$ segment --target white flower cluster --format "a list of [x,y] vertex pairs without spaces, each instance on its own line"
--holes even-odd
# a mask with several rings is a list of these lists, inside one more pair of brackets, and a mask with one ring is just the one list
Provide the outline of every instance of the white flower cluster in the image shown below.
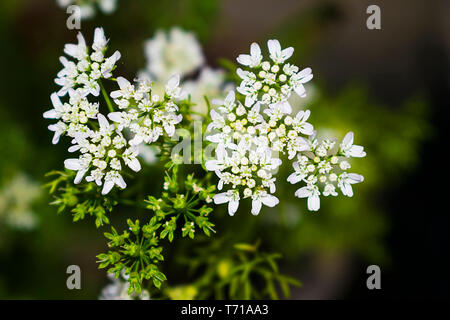
[[180,79],[178,74],[170,78],[165,88],[165,94],[162,98],[155,94],[151,93],[151,84],[145,80],[140,81],[136,89],[129,81],[122,77],[117,78],[120,89],[111,93],[111,96],[122,111],[117,112],[113,112],[108,115],[109,119],[117,123],[120,129],[127,128],[132,132],[134,138],[129,141],[131,146],[137,146],[144,142],[148,144],[156,141],[165,131],[169,137],[175,135],[175,125],[182,121],[182,115],[177,113],[178,108],[174,101],[182,98],[183,94],[179,84]]
[[138,152],[136,148],[128,145],[127,141],[119,130],[106,119],[102,114],[98,114],[99,130],[91,130],[86,133],[78,133],[75,135],[74,144],[69,148],[69,152],[79,151],[82,154],[77,158],[66,159],[64,163],[67,169],[78,171],[74,183],[79,184],[88,171],[89,173],[85,180],[89,182],[93,181],[99,186],[103,185],[102,194],[107,194],[116,185],[121,188],[125,188],[126,184],[120,173],[122,169],[122,161],[135,172],[139,171],[141,167],[137,158]]
[[115,11],[117,6],[117,0],[57,0],[58,5],[63,8],[66,8],[72,5],[76,5],[80,7],[81,13],[81,18],[86,19],[90,18],[94,16],[96,10],[95,5],[98,5],[99,9],[105,14],[109,14]]
[[237,60],[241,65],[245,66],[244,70],[239,68],[237,70],[237,74],[243,80],[237,88],[238,92],[245,96],[245,106],[252,106],[256,101],[266,104],[273,104],[282,101],[286,101],[294,90],[300,97],[306,96],[305,91],[304,84],[312,79],[313,76],[310,68],[306,68],[300,71],[298,67],[284,62],[292,56],[294,49],[290,47],[282,50],[278,40],[268,40],[268,47],[271,61],[264,60],[258,43],[251,43],[250,54],[242,54],[238,56]]
[[252,198],[252,214],[257,215],[260,211],[262,204],[272,207],[278,204],[278,199],[272,195],[276,190],[274,172],[281,164],[281,160],[274,154],[288,152],[289,158],[293,158],[297,153],[307,149],[309,144],[301,135],[310,135],[314,132],[312,125],[306,122],[309,116],[309,111],[300,111],[294,119],[286,113],[286,102],[280,102],[270,106],[260,113],[261,106],[258,101],[249,109],[236,100],[234,91],[230,91],[224,101],[213,101],[214,104],[219,104],[218,112],[214,110],[211,111],[212,122],[208,125],[208,130],[217,129],[219,133],[208,135],[207,140],[218,144],[216,150],[216,158],[205,163],[207,170],[215,171],[219,179],[218,190],[222,189],[224,184],[233,186],[226,192],[216,195],[214,199],[216,204],[229,202],[229,214],[233,215],[236,211],[241,198]]
[[150,74],[151,79],[165,82],[174,74],[187,75],[200,67],[204,63],[205,59],[200,45],[192,32],[188,32],[174,26],[169,32],[157,31],[156,35],[145,43],[145,51],[147,59],[147,70]]
[[13,229],[20,230],[32,230],[39,224],[39,216],[33,210],[33,204],[42,195],[42,190],[38,182],[33,180],[23,173],[18,173],[0,188],[0,225],[5,224]]
[[[237,100],[234,91],[230,91],[224,101],[212,101],[220,107],[211,111],[212,122],[208,125],[207,131],[217,130],[219,133],[211,133],[206,139],[217,144],[214,159],[205,162],[206,170],[214,171],[219,178],[218,189],[222,190],[224,185],[230,186],[227,191],[218,194],[213,198],[216,204],[228,203],[228,213],[233,216],[237,210],[241,199],[252,198],[252,214],[258,215],[263,204],[272,207],[278,204],[280,200],[272,194],[276,191],[275,180],[275,172],[282,162],[279,155],[285,153],[290,161],[296,157],[300,160],[294,163],[295,173],[288,178],[293,183],[303,180],[309,183],[308,188],[297,191],[296,196],[312,195],[307,205],[310,210],[318,210],[315,195],[320,194],[317,187],[317,181],[326,182],[322,176],[332,173],[333,165],[338,164],[342,167],[348,166],[348,162],[340,161],[340,157],[363,156],[362,147],[350,145],[349,138],[345,139],[338,154],[333,158],[329,153],[333,146],[333,142],[325,141],[319,146],[315,145],[313,126],[309,122],[310,110],[299,111],[296,115],[292,115],[292,108],[287,100],[293,90],[301,97],[306,96],[303,84],[312,79],[311,68],[300,71],[298,67],[284,63],[293,54],[293,47],[282,50],[278,40],[268,40],[268,47],[272,64],[263,60],[260,48],[256,43],[252,43],[250,55],[240,55],[236,60],[250,70],[237,69],[237,73],[243,80],[236,90],[246,97],[244,104]],[[336,177],[338,184],[346,195],[350,194],[349,184],[362,179],[359,175],[343,173]],[[335,195],[332,183],[325,185],[324,195]],[[307,157],[317,149],[318,153],[310,158]],[[305,170],[309,173],[303,177]],[[319,176],[314,180],[315,175]]]
[[77,61],[72,61],[63,56],[60,60],[64,67],[57,75],[57,79],[54,82],[62,87],[57,94],[62,97],[71,90],[78,90],[81,96],[86,96],[90,94],[98,96],[100,92],[100,86],[99,79],[103,78],[107,79],[111,77],[116,63],[121,57],[120,52],[116,51],[112,56],[105,58],[105,53],[107,49],[108,40],[106,38],[102,28],[95,28],[94,39],[91,53],[82,34],[78,32],[78,44],[66,44],[63,51],[69,56]]
[[346,173],[351,166],[347,159],[353,157],[361,158],[366,155],[362,146],[353,145],[353,133],[349,132],[344,138],[341,144],[337,147],[335,141],[329,140],[325,140],[319,141],[313,137],[309,141],[310,148],[306,151],[298,155],[297,160],[293,165],[295,172],[288,177],[288,181],[293,184],[303,181],[307,185],[300,188],[295,192],[295,196],[302,198],[307,198],[308,209],[312,211],[317,211],[320,207],[320,195],[327,196],[337,196],[336,186],[341,190],[342,194],[349,197],[353,196],[352,184],[358,183],[364,180],[363,176],[355,173]]
[[[58,143],[61,135],[66,134],[70,137],[74,138],[76,133],[82,132],[86,134],[90,130],[87,124],[90,119],[96,119],[99,111],[99,104],[88,100],[89,95],[99,96],[100,92],[100,78],[110,78],[116,62],[120,59],[120,52],[116,51],[111,57],[105,59],[104,55],[107,49],[107,40],[102,28],[96,28],[92,48],[93,52],[89,55],[89,49],[82,34],[78,34],[78,44],[66,44],[64,48],[65,53],[77,61],[71,61],[63,56],[59,58],[64,68],[57,75],[55,83],[62,87],[58,92],[51,95],[51,100],[54,108],[44,113],[44,118],[51,119],[57,119],[58,122],[49,126],[48,129],[54,132],[53,144]],[[67,96],[68,93],[69,98],[67,102],[61,102],[60,97]]]
[[[61,134],[66,134],[73,139],[69,152],[80,152],[79,157],[65,160],[65,168],[77,171],[74,183],[80,183],[84,177],[87,182],[94,182],[99,186],[103,186],[101,194],[108,194],[114,186],[125,188],[126,184],[121,174],[124,165],[137,172],[142,168],[137,158],[140,150],[139,146],[144,143],[149,144],[156,141],[165,131],[169,137],[175,133],[175,125],[182,121],[182,116],[177,114],[178,108],[174,101],[182,98],[182,91],[179,85],[179,76],[172,76],[166,86],[163,98],[151,93],[152,87],[150,82],[140,80],[137,85],[133,85],[123,77],[119,77],[115,80],[119,86],[119,90],[111,92],[110,96],[121,111],[111,112],[105,117],[99,110],[99,103],[88,101],[90,95],[97,97],[102,89],[108,106],[113,109],[112,103],[99,82],[99,78],[111,78],[115,63],[120,56],[118,51],[110,58],[104,59],[107,41],[102,28],[96,28],[94,37],[93,53],[89,55],[83,36],[78,34],[79,45],[70,44],[65,46],[65,52],[78,60],[78,65],[61,58],[65,68],[58,74],[57,84],[64,85],[60,92],[50,95],[54,108],[44,113],[44,118],[59,119],[57,123],[49,126],[49,130],[54,131],[53,143],[57,143]],[[69,102],[62,103],[59,97],[69,92]],[[126,129],[134,136],[129,141],[122,131]],[[88,81],[78,81],[79,77]],[[113,123],[109,124],[108,117]]]

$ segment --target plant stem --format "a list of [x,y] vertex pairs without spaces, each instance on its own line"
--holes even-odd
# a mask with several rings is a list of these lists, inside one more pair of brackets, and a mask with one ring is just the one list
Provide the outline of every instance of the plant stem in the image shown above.
[[110,112],[114,112],[114,109],[105,89],[100,79],[99,78],[99,83],[102,93],[103,96],[105,100],[107,105]]

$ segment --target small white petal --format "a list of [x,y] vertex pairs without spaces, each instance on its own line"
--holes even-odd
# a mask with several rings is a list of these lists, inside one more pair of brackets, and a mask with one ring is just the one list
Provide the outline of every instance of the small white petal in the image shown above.
[[275,206],[279,203],[279,199],[273,195],[267,194],[267,195],[261,198],[262,203],[267,206],[269,207],[273,207]]
[[43,117],[47,119],[59,119],[60,117],[56,110],[54,109],[50,109],[52,110],[47,110],[49,111],[44,112]]
[[109,123],[105,116],[99,113],[97,116],[98,121],[100,126],[100,128],[104,128],[105,129],[109,128]]
[[302,176],[298,173],[294,172],[295,173],[290,174],[288,178],[287,177],[287,181],[291,183],[291,184],[295,184],[302,180]]
[[141,170],[141,166],[139,160],[135,158],[136,159],[131,160],[128,164],[128,165],[133,171],[137,172]]
[[252,202],[252,206],[251,213],[254,215],[258,215],[261,209],[262,205],[261,199],[253,199]]
[[122,176],[121,177],[120,173],[116,181],[115,182],[119,187],[123,189],[126,188],[126,184]]
[[237,62],[245,66],[249,66],[252,62],[251,57],[249,55],[245,54],[241,54],[236,58]]
[[311,211],[318,211],[320,208],[320,197],[316,195],[312,196],[310,196],[307,201],[308,209]]
[[87,171],[88,170],[82,170],[78,171],[76,176],[74,180],[74,184],[77,184],[81,182],[84,175]]
[[101,191],[102,195],[105,195],[109,193],[113,187],[114,186],[114,182],[112,181],[106,181],[103,186],[102,193]]
[[300,188],[295,192],[295,196],[299,198],[303,198],[308,197],[311,195],[311,191],[305,186],[305,187]]
[[233,216],[237,210],[239,206],[239,201],[237,200],[230,200],[229,204],[228,205],[228,212],[230,216]]
[[70,170],[79,170],[80,168],[80,166],[79,159],[72,158],[64,161],[64,167]]

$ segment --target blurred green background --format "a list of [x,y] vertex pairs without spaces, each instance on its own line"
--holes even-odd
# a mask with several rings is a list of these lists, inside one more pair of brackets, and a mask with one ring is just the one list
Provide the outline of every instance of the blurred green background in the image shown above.
[[[354,171],[365,175],[365,182],[357,186],[354,198],[324,199],[319,213],[307,212],[305,201],[293,197],[296,186],[280,183],[277,192],[282,199],[279,207],[263,210],[257,229],[250,232],[262,239],[268,249],[284,254],[282,269],[303,281],[303,287],[293,292],[293,298],[349,298],[374,296],[365,286],[365,268],[371,264],[380,265],[384,274],[383,290],[375,296],[395,297],[434,295],[446,296],[445,283],[438,281],[446,266],[437,263],[448,246],[448,219],[435,201],[439,173],[428,170],[438,165],[444,147],[439,143],[444,107],[448,107],[448,61],[450,48],[449,5],[447,1],[377,1],[382,13],[382,30],[368,30],[365,25],[369,1],[222,0],[172,0],[168,1],[118,0],[118,9],[109,16],[99,12],[92,18],[82,22],[82,30],[89,39],[95,26],[103,26],[114,50],[118,49],[123,53],[116,73],[131,78],[145,66],[143,43],[158,30],[177,26],[196,33],[204,49],[209,66],[218,67],[220,58],[233,59],[240,53],[247,52],[250,43],[256,41],[261,44],[271,38],[278,38],[283,45],[295,47],[293,61],[301,67],[312,66],[314,76],[305,105],[312,111],[311,122],[319,129],[342,138],[347,131],[355,131],[356,142],[366,147],[367,157],[353,163]],[[57,217],[55,208],[48,205],[51,199],[41,186],[45,181],[44,173],[60,168],[67,155],[65,145],[51,146],[51,135],[41,114],[50,108],[50,94],[57,89],[53,81],[61,67],[58,61],[65,43],[74,42],[76,32],[66,29],[67,14],[52,0],[2,0],[0,4],[0,71],[0,151],[0,298],[75,299],[96,299],[107,281],[104,272],[96,269],[95,255],[105,249],[105,239],[89,219],[76,223],[66,214]],[[82,290],[69,291],[66,287],[66,267],[73,263],[82,268]],[[411,289],[408,279],[418,273],[424,277]],[[291,168],[287,166],[280,173],[280,181],[287,177]],[[218,232],[227,233],[227,227],[218,227]]]

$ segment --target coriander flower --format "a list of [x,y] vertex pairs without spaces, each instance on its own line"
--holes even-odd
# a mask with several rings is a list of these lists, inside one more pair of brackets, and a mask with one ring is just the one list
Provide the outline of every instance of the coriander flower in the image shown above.
[[268,40],[269,57],[272,61],[272,63],[266,60],[261,62],[263,58],[259,45],[255,43],[251,44],[250,55],[242,54],[238,56],[237,61],[246,68],[243,69],[237,68],[237,74],[242,80],[240,84],[237,88],[238,92],[245,96],[245,106],[251,106],[257,101],[265,104],[273,104],[287,101],[293,90],[300,96],[304,98],[305,94],[304,84],[311,80],[313,76],[310,68],[306,68],[300,71],[298,67],[284,62],[292,56],[294,49],[290,47],[282,50],[278,40]]
[[64,164],[67,169],[77,171],[74,183],[79,184],[88,172],[90,173],[85,179],[89,182],[94,182],[99,186],[103,185],[102,194],[108,194],[115,185],[123,189],[127,186],[120,173],[123,164],[127,166],[135,172],[140,171],[141,167],[137,159],[138,151],[132,146],[127,146],[128,143],[121,133],[115,126],[109,123],[105,116],[99,113],[98,116],[99,129],[90,131],[84,134],[80,133],[75,135],[72,146],[69,149],[70,153],[78,151],[82,154],[77,158],[72,158],[65,160]]
[[348,132],[344,138],[340,146],[340,150],[344,156],[349,157],[365,157],[366,153],[364,151],[362,146],[357,145],[353,145],[353,143],[354,137],[353,132]]
[[66,134],[70,137],[75,137],[75,134],[79,132],[88,132],[89,128],[87,124],[90,119],[96,119],[99,108],[99,104],[89,102],[87,98],[81,93],[80,89],[75,90],[71,89],[69,91],[69,102],[62,103],[58,95],[54,92],[51,96],[51,100],[53,105],[53,109],[46,111],[43,115],[44,118],[49,119],[53,119],[60,120],[55,124],[49,125],[48,128],[50,131],[54,131],[54,136],[52,142],[54,144],[58,143],[61,135]]
[[61,57],[60,60],[64,68],[58,74],[54,82],[62,87],[58,92],[59,97],[67,94],[71,89],[75,90],[79,90],[82,96],[92,95],[97,97],[100,92],[100,86],[99,82],[101,78],[109,79],[112,75],[112,71],[121,56],[117,50],[111,57],[105,59],[105,55],[107,48],[107,41],[102,28],[96,28],[94,34],[94,39],[91,53],[82,34],[78,33],[77,38],[79,43],[75,44],[66,44],[64,48],[64,53],[76,61],[69,60],[65,57]]
[[215,204],[219,204],[228,203],[228,212],[230,216],[233,216],[237,210],[239,206],[239,199],[240,201],[239,192],[236,190],[229,190],[226,192],[220,193],[215,195],[213,198]]
[[120,131],[125,129],[131,133],[132,139],[128,142],[133,146],[137,146],[143,143],[149,144],[154,142],[165,133],[171,138],[175,133],[176,125],[182,121],[182,115],[178,113],[178,107],[175,102],[183,96],[181,88],[179,86],[180,76],[176,75],[170,78],[166,86],[166,92],[162,97],[152,93],[152,84],[146,80],[140,80],[134,85],[121,76],[116,79],[119,86],[119,90],[114,91],[110,94],[116,104],[121,111],[113,112],[108,114],[108,118],[116,123]]
[[178,74],[182,76],[188,75],[200,67],[204,63],[205,59],[201,47],[193,33],[185,31],[176,27],[171,29],[168,33],[159,30],[154,37],[146,42],[145,47],[145,51],[147,59],[147,70],[153,80],[165,82],[174,74]]
[[320,194],[319,190],[317,186],[313,184],[308,184],[308,185],[299,189],[295,192],[295,196],[301,198],[307,198],[307,202],[308,210],[313,211],[318,211],[320,208]]
[[261,50],[258,44],[256,43],[252,43],[250,49],[250,55],[245,54],[241,54],[237,57],[237,61],[241,64],[245,66],[250,66],[248,67],[254,68],[259,66],[263,57],[262,58]]
[[342,194],[350,197],[353,196],[352,184],[358,183],[364,180],[363,176],[353,173],[346,173],[352,167],[346,159],[350,157],[362,157],[366,155],[363,151],[363,147],[359,146],[350,152],[349,151],[352,147],[353,137],[353,133],[348,133],[338,147],[334,141],[326,139],[319,142],[313,135],[308,141],[309,149],[298,154],[297,161],[293,163],[294,172],[286,180],[292,184],[303,182],[307,185],[299,189],[295,192],[295,196],[302,198],[308,198],[308,209],[311,211],[317,211],[320,207],[320,195],[326,196],[337,196],[336,186],[341,190]]
[[362,182],[364,179],[364,177],[358,174],[353,173],[349,173],[343,172],[338,178],[338,186],[341,190],[343,194],[349,197],[353,197],[353,191],[351,185],[353,184]]
[[256,191],[252,196],[252,209],[251,211],[253,215],[258,215],[261,209],[262,205],[263,204],[269,207],[273,207],[277,205],[279,202],[278,198],[270,194],[269,194],[265,191]]

